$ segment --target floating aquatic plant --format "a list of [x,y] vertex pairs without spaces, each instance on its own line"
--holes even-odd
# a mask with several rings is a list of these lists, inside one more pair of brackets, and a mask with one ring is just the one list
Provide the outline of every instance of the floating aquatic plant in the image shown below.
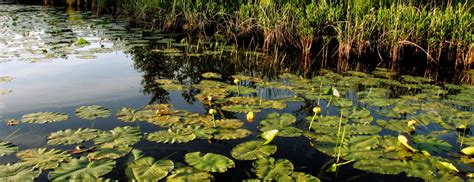
[[292,178],[290,176],[294,169],[293,165],[289,160],[285,159],[275,159],[271,157],[266,157],[268,158],[263,158],[256,160],[253,164],[253,170],[258,178],[264,181],[281,180],[287,180]]
[[7,155],[9,155],[15,153],[18,149],[18,147],[11,143],[3,141],[0,141],[0,157]]
[[231,154],[232,157],[239,160],[254,160],[267,157],[276,152],[277,148],[275,145],[269,144],[265,145],[264,141],[257,140],[255,141],[250,141],[242,143],[239,144],[232,149]]
[[69,161],[71,158],[67,152],[61,150],[53,149],[40,148],[38,149],[34,149],[24,150],[17,153],[16,156],[21,159],[22,162],[31,166],[34,168],[42,170],[47,169],[52,169],[57,167],[60,163]]
[[169,172],[173,170],[174,166],[174,165],[173,161],[169,160],[156,160],[152,157],[141,157],[129,163],[126,169],[126,174],[131,180],[142,181],[147,181],[160,180],[167,176]]
[[70,129],[62,130],[52,133],[47,137],[49,146],[50,145],[66,145],[82,143],[82,142],[90,140],[96,137],[97,137],[100,132],[100,131],[96,129],[84,128],[80,128],[76,130],[75,130]]
[[13,163],[15,164],[6,163],[8,164],[0,165],[0,181],[32,181],[41,174],[41,170],[36,169],[32,168],[30,164],[24,163]]
[[165,179],[168,181],[211,181],[212,175],[205,171],[203,171],[196,169],[192,167],[187,166],[185,167],[177,168],[172,171],[170,175]]
[[39,124],[57,122],[64,121],[70,118],[69,117],[69,116],[65,114],[54,112],[36,112],[38,113],[34,113],[23,115],[21,119],[21,122],[26,123],[35,123]]
[[89,120],[93,120],[99,118],[106,118],[110,116],[111,115],[111,111],[107,108],[102,106],[96,105],[92,105],[90,106],[82,106],[76,109],[75,113],[79,118]]
[[121,146],[132,145],[141,140],[141,133],[139,128],[137,127],[125,126],[123,127],[117,127],[111,130],[102,132],[94,139],[94,143],[98,145],[105,144],[115,146]]
[[171,128],[167,130],[164,130],[151,133],[147,134],[146,137],[147,140],[152,141],[159,143],[171,143],[169,144],[178,143],[184,143],[189,142],[197,138],[196,137],[196,136],[191,129],[187,128],[175,127],[177,128]]
[[67,163],[63,163],[58,167],[49,173],[48,177],[50,180],[57,181],[82,180],[87,181],[96,181],[100,177],[110,172],[114,168],[116,163],[115,161],[107,160],[89,161],[86,157],[82,157],[79,159],[73,159]]
[[210,172],[217,172],[221,173],[225,172],[228,168],[232,168],[236,167],[234,161],[225,156],[218,154],[210,153],[202,154],[199,152],[194,152],[190,153],[185,154],[185,161],[190,165],[197,169]]

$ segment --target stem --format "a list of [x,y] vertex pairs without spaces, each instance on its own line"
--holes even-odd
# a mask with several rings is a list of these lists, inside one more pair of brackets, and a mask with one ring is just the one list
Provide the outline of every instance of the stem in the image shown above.
[[310,131],[313,123],[317,115],[315,112],[310,123],[308,130]]
[[213,114],[212,113],[213,119],[212,120],[214,129],[216,126],[215,119],[215,115]]
[[329,102],[328,102],[326,107],[329,108],[331,102],[333,98],[333,95],[331,95]]
[[322,81],[320,82],[319,91],[320,93],[318,98],[317,105],[320,106],[320,100],[322,93]]

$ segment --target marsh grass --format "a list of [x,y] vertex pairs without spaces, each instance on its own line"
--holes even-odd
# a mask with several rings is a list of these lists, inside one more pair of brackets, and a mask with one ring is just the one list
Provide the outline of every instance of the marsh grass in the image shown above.
[[280,53],[286,51],[299,53],[301,66],[308,72],[315,66],[325,67],[329,65],[335,65],[340,70],[346,70],[360,62],[366,61],[368,55],[376,55],[378,64],[396,70],[403,62],[405,56],[418,55],[416,64],[423,65],[422,67],[450,68],[454,70],[469,69],[474,61],[474,45],[472,5],[468,0],[432,1],[402,0],[398,1],[376,0],[351,0],[345,1],[323,0],[283,0],[279,1],[263,0],[119,0],[116,4],[122,4],[123,12],[129,19],[131,23],[142,25],[146,27],[159,29],[163,32],[174,32],[211,37],[218,35],[243,47],[257,47],[269,52],[276,50]]

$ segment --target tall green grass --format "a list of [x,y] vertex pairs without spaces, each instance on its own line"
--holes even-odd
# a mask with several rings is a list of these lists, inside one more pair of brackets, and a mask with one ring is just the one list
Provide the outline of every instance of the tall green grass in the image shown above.
[[376,54],[383,64],[396,69],[404,55],[408,51],[416,55],[423,55],[427,59],[421,59],[419,63],[431,66],[451,65],[455,68],[468,68],[472,66],[474,55],[473,3],[468,0],[450,0],[446,1],[436,0],[349,0],[345,1],[333,0],[179,0],[122,0],[124,14],[132,21],[159,28],[168,32],[180,31],[192,34],[200,34],[211,37],[215,34],[219,34],[238,43],[242,40],[250,40],[266,50],[298,50],[302,56],[303,67],[310,68],[314,65],[326,66],[329,61],[338,61],[334,63],[341,69],[347,69],[353,61],[363,58],[367,54]]

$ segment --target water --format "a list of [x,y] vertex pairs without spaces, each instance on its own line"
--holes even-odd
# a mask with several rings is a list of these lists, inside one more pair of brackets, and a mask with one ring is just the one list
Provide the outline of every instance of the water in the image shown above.
[[[169,35],[157,34],[152,30],[128,29],[125,20],[108,17],[97,16],[90,12],[80,12],[70,9],[38,6],[0,5],[0,12],[0,72],[0,76],[9,76],[14,78],[10,83],[0,83],[0,89],[12,91],[0,97],[0,115],[5,119],[11,118],[19,119],[22,115],[37,112],[55,112],[66,113],[71,117],[67,121],[48,124],[20,124],[13,126],[0,125],[0,139],[7,139],[18,146],[20,150],[44,147],[71,150],[75,146],[48,146],[46,136],[55,131],[72,128],[96,128],[102,130],[109,130],[119,126],[139,126],[143,134],[163,129],[145,122],[126,123],[116,119],[115,114],[121,107],[141,108],[146,105],[156,103],[169,103],[175,108],[206,115],[208,107],[195,99],[197,90],[177,91],[167,91],[161,88],[155,83],[156,79],[173,79],[189,85],[198,83],[203,79],[200,75],[206,72],[216,72],[222,74],[221,81],[232,84],[232,75],[239,74],[263,77],[267,79],[275,79],[280,70],[257,64],[250,60],[268,60],[266,55],[237,53],[234,49],[228,47],[212,48],[208,52],[201,55],[192,55],[188,52],[186,57],[180,53],[174,56],[161,53],[172,47],[191,49],[197,44],[195,38],[185,39],[179,35]],[[278,146],[278,151],[271,157],[288,159],[294,164],[295,170],[311,174],[325,181],[345,180],[356,181],[371,181],[420,180],[402,175],[395,176],[375,174],[357,170],[348,165],[342,166],[337,175],[325,171],[326,165],[333,158],[316,150],[304,136],[292,138],[278,137],[273,143]],[[186,153],[195,151],[210,152],[229,156],[231,149],[237,144],[257,138],[260,132],[257,127],[259,121],[271,112],[291,113],[297,117],[296,127],[304,129],[307,123],[304,119],[310,112],[315,102],[296,102],[281,110],[266,109],[258,113],[253,123],[245,123],[244,128],[250,130],[253,134],[246,138],[226,141],[216,141],[198,140],[182,144],[160,144],[142,139],[134,148],[143,150],[146,156],[151,156],[157,159],[168,158],[177,163],[184,163],[183,157]],[[243,161],[235,160],[236,167],[223,174],[213,173],[217,181],[238,181],[255,177],[252,171],[252,161]],[[102,105],[112,110],[112,117],[86,121],[75,116],[75,108],[84,105]],[[269,99],[292,96],[292,93],[284,89],[262,89],[254,95]],[[126,158],[120,158],[115,169],[104,177],[125,181],[124,171]],[[19,161],[14,155],[0,157],[0,164]],[[226,117],[235,118],[245,121],[245,113],[226,113]],[[78,38],[83,38],[91,43],[85,46],[74,45]],[[338,115],[336,107],[329,107],[326,115]],[[48,169],[37,178],[38,182],[47,180]],[[84,144],[91,147],[94,143],[89,141]],[[356,97],[355,92],[349,92],[349,96]],[[377,120],[383,117],[374,115]],[[464,110],[473,111],[471,107]],[[191,44],[181,44],[187,41]],[[210,46],[204,43],[200,46]],[[356,102],[356,107],[362,105]],[[381,133],[391,133],[385,130]]]

